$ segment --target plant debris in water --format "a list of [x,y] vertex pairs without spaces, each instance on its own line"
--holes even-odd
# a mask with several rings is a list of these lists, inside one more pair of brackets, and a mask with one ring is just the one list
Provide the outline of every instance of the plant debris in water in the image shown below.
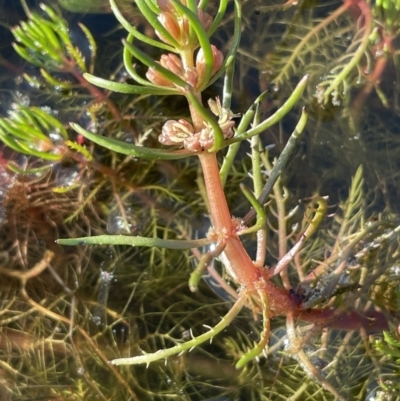
[[[0,399],[23,400],[41,397],[64,400],[162,400],[174,397],[187,400],[232,399],[398,399],[399,234],[400,220],[387,187],[395,183],[397,140],[384,124],[386,146],[371,132],[379,117],[361,118],[370,100],[396,117],[396,96],[385,87],[385,73],[396,65],[399,4],[395,1],[370,2],[347,0],[320,6],[290,2],[265,6],[254,2],[235,0],[231,11],[226,0],[212,6],[206,2],[136,0],[134,8],[112,0],[84,10],[112,12],[127,33],[122,52],[123,66],[116,70],[85,25],[70,26],[58,11],[44,4],[35,12],[22,2],[26,15],[12,30],[15,51],[31,65],[10,90],[16,93],[0,121],[1,233],[0,273],[2,277],[1,350],[3,380],[0,384]],[[83,11],[71,2],[59,1],[70,11]],[[109,65],[107,75],[95,76],[95,70]],[[252,93],[271,84],[276,92]],[[2,65],[13,73],[19,69],[9,61]],[[75,41],[75,28],[87,43]],[[275,148],[270,149],[271,135],[277,139]],[[28,99],[18,91],[29,88]],[[388,170],[378,160],[388,160]]]

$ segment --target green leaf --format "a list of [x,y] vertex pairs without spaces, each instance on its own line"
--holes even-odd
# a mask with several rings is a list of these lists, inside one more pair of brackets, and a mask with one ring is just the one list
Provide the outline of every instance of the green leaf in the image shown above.
[[202,247],[214,242],[208,239],[190,240],[169,240],[157,238],[150,238],[138,236],[114,235],[100,235],[98,236],[86,237],[70,239],[61,239],[57,240],[57,243],[68,246],[83,245],[125,245],[145,247],[153,247],[173,249],[188,249]]
[[198,8],[202,10],[203,11],[207,8],[209,1],[210,0],[200,0],[198,4]]
[[22,153],[40,158],[45,160],[52,161],[59,161],[63,158],[63,154],[49,153],[50,152],[40,151],[36,150],[29,146],[26,142],[22,142],[18,140],[14,140],[22,149]]
[[[245,132],[230,139],[225,142],[228,145],[236,142],[245,140],[250,138],[255,135],[259,135],[260,134],[273,125],[279,122],[295,105],[298,102],[304,91],[308,82],[309,75],[305,75],[300,81],[290,96],[282,106],[271,116],[258,125]],[[304,122],[305,115],[301,121]]]
[[221,321],[204,333],[188,341],[174,346],[170,348],[161,349],[155,352],[137,356],[111,360],[110,363],[114,365],[125,365],[148,364],[154,361],[165,359],[173,355],[179,354],[185,351],[195,347],[211,339],[216,335],[224,330],[234,319],[239,313],[245,304],[246,300],[246,296],[240,295],[239,296],[235,303],[224,317],[222,317]]
[[89,46],[90,53],[89,68],[89,72],[93,72],[94,67],[97,53],[97,45],[95,40],[89,29],[83,24],[82,23],[78,23],[79,26],[84,33],[88,42]]
[[[28,107],[16,105],[9,118],[4,118],[0,119],[0,137],[7,146],[21,153],[51,161],[59,161],[63,158],[66,148],[63,141],[68,139],[68,134],[63,125],[57,119],[40,109],[35,107]],[[60,136],[57,140],[52,136],[56,133]]]
[[229,51],[225,58],[224,62],[220,69],[212,76],[208,84],[208,87],[217,80],[226,70],[230,66],[234,63],[236,55],[237,50],[239,46],[241,38],[242,24],[242,15],[241,4],[239,0],[235,0],[234,31],[232,42],[229,47]]
[[65,47],[67,52],[70,58],[73,59],[79,68],[81,72],[86,72],[86,68],[85,59],[80,50],[72,45],[73,44],[67,44],[66,42]]
[[22,58],[29,62],[29,63],[39,67],[43,67],[43,62],[40,61],[35,58],[34,54],[24,47],[19,45],[20,44],[13,43],[12,45],[17,54]]
[[145,86],[156,87],[161,88],[159,89],[164,89],[164,88],[153,84],[147,80],[141,77],[136,71],[134,63],[132,59],[132,54],[129,49],[127,45],[128,44],[132,44],[134,37],[132,34],[128,34],[128,36],[125,43],[124,44],[123,56],[123,60],[125,68],[131,77],[138,83]]
[[5,145],[14,150],[20,153],[25,153],[24,149],[19,146],[19,144],[14,141],[4,130],[0,128],[0,138]]
[[33,168],[21,168],[13,162],[8,162],[7,164],[7,168],[11,171],[15,173],[23,175],[26,174],[37,174],[41,173],[45,174],[52,168],[52,164],[46,165],[41,167]]
[[159,48],[171,52],[176,52],[175,48],[171,46],[166,44],[149,38],[145,35],[141,33],[126,20],[118,8],[114,0],[110,0],[110,4],[113,12],[116,18],[127,31],[136,38],[141,41],[151,46]]
[[[56,13],[48,6],[44,4],[39,4],[47,15],[47,18],[34,13],[28,13],[29,19],[27,22],[21,22],[20,25],[11,30],[17,42],[18,43],[12,45],[18,54],[29,62],[49,70],[55,70],[61,72],[71,71],[71,65],[77,65],[81,71],[86,71],[86,66],[85,59],[78,47],[73,46],[70,36],[70,31],[64,19]],[[89,44],[95,51],[95,43],[90,33],[86,28],[82,28],[89,42]],[[46,78],[51,77],[48,74]]]
[[[135,2],[139,9],[150,25],[166,39],[170,45],[174,48],[180,48],[180,45],[171,34],[160,22],[157,17],[158,15],[153,12],[145,0],[136,0]],[[111,5],[115,0],[110,0]]]
[[[306,108],[303,108],[301,117],[299,121],[287,142],[277,161],[275,162],[273,167],[269,174],[268,179],[264,186],[258,199],[258,203],[262,205],[265,203],[276,182],[281,175],[298,141],[302,134],[308,119],[308,113]],[[247,224],[255,217],[257,209],[253,205],[253,209],[249,211],[243,219]],[[264,97],[265,93],[263,93],[259,98],[259,99]]]
[[36,120],[47,130],[51,131],[52,130],[57,130],[57,134],[58,132],[63,138],[64,139],[68,139],[68,135],[66,130],[61,122],[57,119],[39,108],[35,107],[31,107],[31,111]]
[[159,95],[181,95],[183,94],[176,89],[172,88],[164,88],[156,86],[148,86],[132,85],[124,83],[115,82],[91,75],[91,74],[86,73],[82,76],[90,83],[99,87],[115,92],[129,94],[136,94]]
[[30,26],[39,34],[43,35],[46,42],[50,44],[53,49],[58,50],[63,49],[52,25],[36,14],[32,12],[31,17]]
[[218,29],[225,14],[228,2],[228,0],[220,0],[219,8],[211,26],[208,31],[208,33],[209,37],[213,35],[214,32]]
[[170,151],[162,149],[156,149],[143,147],[130,144],[110,138],[103,137],[84,129],[77,124],[70,122],[70,126],[76,131],[88,139],[97,144],[111,150],[124,154],[140,158],[162,160],[173,160],[188,157],[193,155],[193,153],[184,150]]
[[35,129],[27,123],[19,123],[21,122],[16,123],[9,119],[0,119],[0,126],[7,132],[9,136],[13,136],[20,139],[25,140],[29,142],[38,141],[47,141],[48,137],[41,132]]
[[74,85],[68,82],[62,81],[60,81],[55,78],[43,68],[40,68],[40,72],[45,81],[52,86],[56,88],[68,89],[68,90],[72,88]]
[[154,60],[154,59],[131,44],[125,41],[123,42],[126,47],[132,54],[135,57],[144,64],[149,67],[153,69],[161,74],[167,79],[174,84],[183,88],[187,85],[187,82],[177,75],[170,70],[164,67],[159,63]]

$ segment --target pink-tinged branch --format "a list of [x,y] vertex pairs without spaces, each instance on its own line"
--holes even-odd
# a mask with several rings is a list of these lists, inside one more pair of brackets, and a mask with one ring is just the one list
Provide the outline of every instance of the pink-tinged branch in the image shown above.
[[203,172],[213,226],[216,231],[225,237],[226,245],[224,252],[226,260],[225,265],[232,273],[239,284],[253,289],[261,275],[259,270],[252,261],[243,246],[236,233],[236,225],[233,223],[221,182],[216,154],[208,152],[202,152],[199,156]]
[[324,309],[320,310],[298,310],[295,314],[298,319],[305,321],[311,322],[319,326],[339,329],[344,330],[356,330],[365,329],[367,333],[380,332],[389,328],[387,319],[383,312],[372,310],[364,312],[351,311],[347,312],[339,313],[333,309]]

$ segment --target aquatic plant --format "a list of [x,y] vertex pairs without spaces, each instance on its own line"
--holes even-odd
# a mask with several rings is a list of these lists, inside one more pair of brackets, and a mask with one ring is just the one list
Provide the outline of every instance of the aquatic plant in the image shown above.
[[[235,3],[235,31],[230,52],[224,57],[218,48],[212,45],[209,39],[223,17],[227,3],[222,1],[214,19],[204,11],[205,4],[169,2],[154,4],[140,1],[136,4],[153,28],[161,42],[145,37],[129,24],[118,10],[115,2],[111,1],[114,13],[129,33],[124,49],[124,66],[139,86],[116,83],[86,74],[85,79],[106,89],[133,94],[179,95],[187,97],[192,121],[184,119],[166,121],[158,140],[165,145],[180,145],[185,151],[175,151],[129,146],[108,138],[102,138],[74,124],[74,128],[83,136],[107,148],[137,157],[164,159],[187,157],[193,154],[198,157],[202,168],[206,198],[212,225],[204,240],[175,240],[129,236],[102,236],[58,241],[63,245],[100,244],[165,247],[173,249],[192,248],[207,245],[213,246],[201,258],[189,281],[190,288],[194,292],[202,275],[214,258],[219,257],[231,278],[240,287],[235,304],[221,322],[205,333],[173,347],[150,354],[113,360],[113,364],[145,364],[181,353],[211,339],[228,325],[246,303],[256,312],[262,315],[264,327],[259,342],[239,359],[236,366],[241,367],[261,353],[268,343],[271,318],[278,315],[286,316],[291,345],[290,352],[294,352],[310,374],[339,398],[339,394],[313,366],[300,345],[304,341],[296,339],[294,319],[299,318],[323,326],[370,329],[383,327],[385,318],[372,311],[346,313],[327,308],[312,310],[312,307],[336,295],[338,285],[355,246],[369,231],[362,232],[347,248],[335,251],[329,259],[310,273],[293,292],[286,268],[299,251],[308,237],[314,233],[326,214],[327,200],[319,196],[309,201],[314,208],[308,215],[309,223],[291,249],[283,255],[275,266],[268,269],[264,267],[266,238],[266,216],[263,206],[286,161],[295,140],[301,135],[306,119],[305,111],[285,150],[271,171],[269,180],[263,189],[260,171],[263,155],[257,135],[282,118],[293,106],[303,91],[307,78],[303,79],[283,106],[267,120],[260,122],[257,109],[262,97],[244,114],[240,126],[234,131],[234,115],[229,108],[229,97],[208,101],[210,110],[218,119],[217,123],[203,106],[201,93],[221,74],[230,68],[240,38],[240,3]],[[243,219],[232,218],[223,188],[229,168],[238,146],[231,147],[220,171],[216,156],[218,151],[248,139],[252,140],[254,193],[245,187],[240,187],[254,209]],[[251,259],[239,237],[257,231],[258,241],[255,262]],[[134,38],[167,52],[156,62],[133,44]],[[133,67],[132,55],[149,68],[144,80]],[[284,289],[272,283],[271,279],[278,274],[282,277]],[[325,268],[335,262],[338,266],[332,271]],[[256,216],[258,221],[251,228],[249,224]],[[389,235],[395,235],[399,229],[395,228]]]
[[[74,354],[76,360],[63,359],[65,371],[69,364],[77,364],[81,377],[63,381],[58,396],[68,399],[68,385],[79,390],[76,399],[122,397],[120,391],[132,399],[166,397],[173,391],[167,377],[189,397],[205,399],[196,384],[182,379],[186,371],[198,371],[207,376],[206,363],[217,379],[230,377],[235,383],[254,377],[267,381],[266,375],[257,370],[263,354],[271,359],[278,346],[267,347],[271,337],[275,339],[274,322],[284,317],[287,331],[277,341],[285,344],[283,354],[296,360],[309,379],[317,381],[337,399],[345,399],[351,388],[339,389],[340,377],[336,363],[357,329],[365,336],[370,332],[382,332],[392,314],[390,298],[394,291],[387,283],[387,270],[398,262],[398,222],[387,214],[366,221],[362,167],[354,175],[347,200],[341,202],[334,216],[327,216],[329,199],[315,194],[297,205],[280,177],[305,127],[308,112],[305,108],[280,157],[272,161],[260,135],[285,117],[297,104],[309,81],[306,75],[272,115],[262,121],[261,111],[268,94],[263,92],[241,117],[230,109],[234,83],[234,64],[242,30],[241,1],[234,1],[234,25],[228,52],[211,43],[211,38],[226,16],[228,1],[219,1],[214,17],[207,13],[208,1],[135,1],[138,8],[155,32],[155,37],[146,36],[128,22],[113,0],[111,9],[128,34],[123,50],[124,66],[130,77],[123,82],[96,77],[69,38],[45,35],[47,28],[66,33],[65,22],[46,6],[47,19],[28,12],[31,21],[24,26],[39,42],[30,44],[19,29],[14,29],[19,54],[42,68],[41,76],[49,85],[58,86],[62,80],[50,76],[47,70],[74,76],[78,91],[88,87],[94,100],[102,102],[115,120],[98,122],[99,105],[89,130],[74,122],[78,143],[69,140],[61,126],[62,148],[46,133],[58,124],[33,107],[18,107],[22,116],[2,120],[2,134],[11,149],[31,156],[28,164],[41,159],[78,166],[79,179],[62,191],[54,181],[54,172],[25,169],[25,183],[11,175],[24,170],[5,160],[11,186],[17,193],[33,191],[36,204],[20,205],[20,213],[27,213],[27,231],[17,234],[19,243],[29,243],[29,252],[19,255],[19,246],[7,256],[15,268],[3,267],[0,274],[20,283],[22,298],[28,307],[46,317],[46,326],[36,321],[36,336],[46,333],[41,356]],[[123,102],[117,105],[95,87],[128,95],[151,96],[185,97],[190,115],[164,119],[157,142],[150,131],[128,140],[119,132],[133,127],[124,124]],[[39,236],[41,216],[47,215],[45,198],[30,180],[32,174],[50,186],[56,216],[45,220],[62,239],[52,245],[51,236],[38,248],[34,238]],[[227,354],[244,373],[236,373],[229,363],[217,364],[209,354],[184,353],[210,341],[226,361]],[[35,290],[34,279],[47,269],[64,290],[59,300],[47,285]],[[22,336],[22,322],[16,332],[9,330],[10,348],[33,349],[36,337]],[[229,311],[198,289],[205,272],[205,279],[222,298],[234,302]],[[222,98],[209,98],[206,89],[224,75]],[[133,282],[108,298],[110,287],[117,271],[121,280]],[[262,328],[252,321],[243,329],[234,326],[238,316],[261,318]],[[202,168],[197,177],[199,192],[181,186],[185,179],[196,177],[197,163]],[[83,298],[95,276],[97,300],[93,305]],[[160,369],[158,362],[166,363],[164,379],[152,387],[150,377]],[[191,260],[197,262],[188,282],[191,293],[181,286]],[[307,381],[293,393],[312,395],[317,389]],[[327,329],[349,329],[346,339],[325,335]],[[240,209],[249,211],[241,218],[232,218],[233,201],[242,203]],[[136,298],[137,319],[130,325],[125,317]],[[41,60],[42,49],[55,45],[54,59]],[[241,148],[250,142],[249,159],[239,164]],[[330,359],[325,355],[328,345],[339,344],[340,349]],[[148,370],[136,367],[134,373],[114,365],[149,365]],[[206,312],[206,317],[188,310],[187,304]],[[72,255],[60,245],[77,245]],[[11,316],[17,307],[12,300],[7,313]],[[20,134],[28,124],[31,128],[29,137]],[[158,301],[171,296],[168,308]],[[96,151],[102,147],[101,162],[96,161]],[[287,385],[277,377],[275,387]],[[115,379],[121,388],[107,386]],[[62,207],[62,200],[77,211]],[[84,224],[71,224],[78,216]],[[36,360],[26,370],[35,371]],[[96,196],[102,207],[93,207]],[[104,383],[92,377],[108,377]],[[257,392],[269,392],[262,384]],[[18,215],[13,202],[7,205]],[[119,305],[117,313],[108,305]],[[245,335],[253,329],[254,339]],[[244,194],[239,199],[237,185]],[[11,357],[6,360],[11,372]],[[57,332],[63,333],[59,343]],[[32,83],[38,80],[25,76]]]
[[[374,348],[384,355],[390,359],[395,359],[396,363],[400,365],[400,359],[398,359],[400,355],[399,351],[400,347],[400,343],[398,337],[399,332],[392,334],[386,331],[383,331],[384,337],[383,339],[379,339],[374,342]],[[400,390],[399,383],[391,381],[389,377],[386,381],[384,376],[381,377],[380,384],[384,394],[388,397],[392,394],[394,394]],[[397,367],[397,373],[399,373],[399,369]]]
[[[347,1],[322,4],[316,7],[309,7],[307,2],[301,2],[298,9],[297,3],[288,2],[283,5],[262,5],[258,7],[259,12],[269,12],[285,8],[284,19],[288,18],[284,33],[277,25],[282,25],[279,20],[272,22],[270,27],[279,33],[275,48],[259,61],[263,67],[265,75],[276,87],[302,74],[305,70],[313,76],[309,89],[310,95],[314,97],[320,109],[339,110],[344,106],[358,119],[364,104],[374,91],[387,108],[388,98],[381,86],[385,72],[392,63],[396,63],[397,51],[393,44],[399,33],[399,26],[397,22],[400,10],[400,5],[397,1],[386,0],[374,2],[346,0]],[[352,96],[355,89],[359,89],[356,96]],[[288,10],[295,5],[296,9],[291,12]],[[246,53],[247,57],[255,57],[250,53]],[[297,12],[300,8],[304,13]]]

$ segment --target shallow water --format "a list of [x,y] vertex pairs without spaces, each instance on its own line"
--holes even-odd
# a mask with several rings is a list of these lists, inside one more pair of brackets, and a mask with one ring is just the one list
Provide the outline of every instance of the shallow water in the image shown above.
[[[215,290],[203,281],[197,294],[191,294],[186,283],[193,265],[192,254],[152,248],[97,246],[61,247],[55,239],[112,233],[160,237],[199,236],[208,229],[208,219],[200,199],[196,180],[199,174],[196,160],[169,162],[137,160],[110,152],[85,142],[97,162],[89,164],[72,159],[52,167],[47,173],[19,175],[4,168],[4,160],[12,160],[20,166],[38,166],[31,159],[2,148],[1,171],[1,289],[0,337],[3,380],[0,384],[1,400],[55,399],[64,400],[167,400],[173,396],[183,400],[330,400],[334,398],[306,375],[297,359],[287,354],[287,334],[284,318],[273,319],[269,358],[261,357],[239,372],[232,363],[258,340],[262,324],[246,309],[225,331],[208,343],[182,356],[140,367],[114,368],[107,360],[158,350],[203,333],[207,326],[215,325],[231,306],[221,289]],[[260,2],[247,1],[244,5],[245,30],[237,65],[233,111],[243,113],[263,89],[271,89],[263,108],[263,118],[279,106],[304,74],[311,73],[310,83],[300,104],[283,121],[261,136],[264,146],[273,145],[270,158],[278,156],[298,120],[303,104],[309,108],[310,116],[306,130],[284,174],[282,183],[288,188],[287,213],[299,204],[297,200],[319,194],[328,195],[332,213],[341,217],[339,203],[344,206],[352,179],[359,166],[363,165],[364,191],[362,206],[354,211],[355,223],[340,235],[351,237],[364,224],[381,218],[388,221],[388,231],[398,225],[399,147],[398,71],[394,62],[389,62],[379,83],[389,103],[384,106],[374,90],[361,98],[363,83],[351,85],[350,95],[323,106],[318,103],[316,85],[346,50],[357,32],[353,14],[347,11],[312,40],[279,83],[274,81],[292,52],[311,27],[328,17],[343,4],[335,1],[322,6],[304,1],[299,7],[259,9]],[[71,121],[132,144],[150,127],[154,129],[147,139],[148,146],[156,143],[156,133],[167,117],[185,115],[185,104],[181,101],[111,95],[125,117],[122,123],[115,122],[105,106],[92,110],[93,119],[86,111],[93,97],[81,88],[62,92],[45,85],[34,89],[21,78],[22,71],[38,77],[38,69],[23,64],[10,48],[11,36],[2,28],[2,63],[0,107],[5,116],[12,102],[49,107],[63,123]],[[400,369],[373,351],[367,332],[331,330],[316,333],[303,349],[322,374],[351,400],[379,400],[379,378],[396,381]],[[374,282],[357,302],[375,304],[393,318],[400,308],[395,289],[398,284],[398,239],[396,235],[372,250],[375,237],[369,235],[357,250],[370,275],[386,278],[377,287]],[[76,21],[83,21],[95,35],[99,48],[96,75],[124,80],[120,40],[126,33],[116,29],[113,15],[66,15],[78,44],[84,41]],[[325,223],[302,255],[305,270],[329,254],[340,230],[333,218]],[[247,172],[250,167],[244,148],[227,188],[234,216],[244,216],[249,207],[238,193],[238,182],[250,183]],[[267,263],[274,266],[279,254],[275,217],[271,211]],[[42,261],[46,251],[54,253],[48,268],[30,278],[24,285],[21,276]],[[15,25],[23,15],[21,8],[3,3],[4,16]],[[215,37],[215,43],[226,43],[233,22],[229,18]],[[288,228],[301,223],[306,207],[300,204],[300,210],[287,222]],[[209,92],[214,95],[222,89],[219,82]],[[293,265],[293,287],[299,282]],[[251,253],[255,245],[249,239],[247,246]],[[395,393],[384,399],[396,400],[400,397]],[[351,280],[367,280],[353,274]]]

